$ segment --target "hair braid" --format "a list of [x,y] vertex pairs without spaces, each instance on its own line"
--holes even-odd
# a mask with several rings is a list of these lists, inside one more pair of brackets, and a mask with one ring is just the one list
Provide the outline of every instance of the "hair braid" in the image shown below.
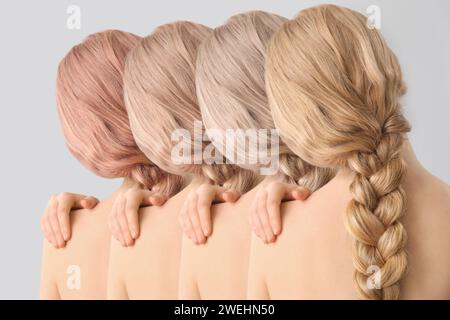
[[397,299],[400,293],[399,283],[406,271],[407,261],[405,247],[407,239],[406,232],[400,220],[406,205],[406,197],[401,185],[406,168],[401,156],[403,138],[410,128],[401,111],[400,98],[406,91],[400,66],[396,57],[377,30],[367,28],[365,16],[349,9],[332,5],[324,5],[303,10],[294,20],[285,24],[272,39],[267,53],[266,78],[269,99],[274,120],[289,148],[307,162],[317,166],[351,170],[355,174],[350,189],[353,198],[348,207],[345,217],[346,226],[354,240],[353,260],[355,268],[355,282],[363,298],[376,299]]
[[406,231],[399,220],[406,208],[406,197],[401,184],[406,168],[405,164],[400,155],[404,132],[409,130],[408,124],[402,116],[393,116],[387,120],[380,142],[373,153],[356,152],[348,161],[348,167],[356,173],[350,188],[353,198],[348,207],[345,220],[348,231],[355,238],[353,256],[357,288],[362,296],[369,299],[399,299],[399,282],[407,270],[407,258],[405,248],[407,237]]

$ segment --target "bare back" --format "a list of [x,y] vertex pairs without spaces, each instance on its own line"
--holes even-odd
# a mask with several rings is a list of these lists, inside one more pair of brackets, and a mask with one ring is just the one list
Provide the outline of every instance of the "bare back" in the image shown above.
[[[352,176],[339,175],[304,202],[296,201],[283,204],[283,231],[274,244],[266,246],[253,237],[249,273],[249,284],[248,299],[359,299],[353,282],[352,239],[345,229],[343,216],[351,197],[349,189]],[[450,187],[421,168],[412,169],[407,173],[404,185],[408,200],[408,208],[402,220],[408,234],[408,242],[407,246],[409,271],[401,283],[401,299],[450,299]]]
[[180,269],[180,278],[179,299],[245,299],[247,288],[248,265],[250,248],[251,232],[249,221],[249,212],[259,185],[243,195],[236,203],[222,203],[211,207],[213,231],[204,245],[195,245],[188,237],[183,236],[182,258]]
[[108,299],[176,299],[178,291],[178,278],[181,250],[182,232],[179,222],[179,213],[190,191],[197,186],[199,182],[193,182],[166,202],[162,207],[149,207],[141,209],[139,213],[140,235],[132,247],[122,247],[118,241],[112,239],[111,248],[108,287]]
[[108,198],[100,203],[93,209],[76,210],[70,213],[71,217],[72,237],[65,248],[57,249],[45,240],[43,246],[40,299],[105,299],[107,278],[110,237],[107,221],[107,217],[112,208],[115,199],[118,193],[116,192]]

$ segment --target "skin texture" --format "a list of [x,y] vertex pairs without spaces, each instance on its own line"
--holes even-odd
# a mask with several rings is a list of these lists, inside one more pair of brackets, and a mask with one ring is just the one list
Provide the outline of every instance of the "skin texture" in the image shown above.
[[[249,285],[247,298],[254,299],[359,299],[353,279],[353,270],[351,250],[353,241],[345,228],[343,218],[347,204],[352,198],[348,188],[352,180],[351,174],[341,171],[332,181],[317,191],[306,202],[290,202],[282,206],[282,211],[284,231],[273,245],[264,245],[253,237],[249,271]],[[409,270],[401,283],[401,299],[450,299],[450,187],[427,172],[416,159],[408,142],[404,148],[404,155],[408,168],[404,183],[408,201],[408,208],[402,220],[408,232],[408,242],[407,246]]]
[[195,178],[190,184],[177,194],[172,197],[161,207],[149,207],[141,209],[139,213],[140,236],[131,247],[125,247],[113,238],[111,244],[107,295],[108,299],[177,299],[179,265],[181,250],[182,233],[179,223],[179,212],[191,190],[199,186],[203,180]]
[[[135,185],[135,183],[126,179],[121,187],[117,191],[107,198],[99,203],[94,209],[84,209],[71,212],[72,219],[71,223],[72,229],[72,238],[67,244],[65,248],[60,249],[56,248],[46,240],[44,240],[42,261],[40,299],[106,299],[106,287],[110,241],[111,235],[108,228],[107,222],[107,218],[113,206],[115,200],[121,192]],[[80,289],[71,290],[67,284],[69,277],[67,271],[70,266],[79,266],[81,275],[81,284]]]
[[222,203],[211,207],[213,229],[208,241],[202,245],[197,245],[188,238],[183,235],[182,252],[180,267],[179,299],[244,299],[246,295],[247,274],[251,235],[251,230],[248,222],[252,202],[258,190],[272,179],[268,178],[262,182],[258,186],[241,196],[239,200],[234,203]]

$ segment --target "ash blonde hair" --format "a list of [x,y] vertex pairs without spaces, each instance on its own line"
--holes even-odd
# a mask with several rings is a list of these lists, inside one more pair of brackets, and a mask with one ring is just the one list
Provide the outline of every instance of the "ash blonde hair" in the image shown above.
[[246,191],[253,186],[252,173],[235,166],[216,164],[209,165],[203,164],[177,164],[172,161],[171,154],[174,143],[171,139],[172,133],[178,129],[186,129],[193,136],[196,121],[201,121],[201,115],[197,100],[195,88],[195,63],[199,46],[211,33],[211,29],[205,26],[185,21],[181,21],[160,26],[133,49],[127,59],[124,78],[125,86],[125,99],[132,129],[135,139],[141,150],[160,167],[175,174],[193,173],[203,175],[219,185],[242,191]]
[[168,182],[179,178],[166,173],[149,161],[137,146],[132,135],[123,98],[123,71],[127,54],[134,47],[138,44],[141,38],[132,34],[116,30],[109,30],[90,35],[81,43],[72,48],[59,64],[57,75],[57,106],[67,146],[73,155],[84,165],[89,169],[100,176],[109,178],[126,177],[131,177],[151,189],[157,189],[171,193],[171,188],[166,189]]
[[[401,156],[401,150],[405,135],[411,128],[402,114],[399,101],[405,90],[400,67],[396,57],[378,31],[366,27],[366,17],[352,10],[332,5],[325,5],[304,10],[293,20],[285,24],[273,39],[268,49],[267,72],[267,84],[274,122],[292,150],[310,163],[321,166],[346,168],[355,173],[351,188],[353,198],[348,207],[345,219],[347,228],[354,239],[354,250],[355,282],[362,297],[370,299],[398,299],[400,292],[399,284],[407,269],[407,257],[405,249],[407,234],[399,219],[405,210],[406,198],[402,186],[402,181],[406,168]],[[373,289],[366,284],[373,279],[369,269],[372,265],[380,267],[381,287]]]
[[[264,71],[265,51],[271,37],[288,19],[277,15],[261,11],[252,11],[233,16],[223,25],[215,29],[211,35],[203,43],[198,53],[196,80],[197,92],[204,124],[207,129],[220,130],[224,136],[227,129],[273,129],[274,126],[265,89]],[[287,181],[298,183],[314,190],[323,185],[331,177],[330,170],[318,168],[310,165],[291,152],[282,142],[280,148],[280,165],[279,169]],[[235,147],[237,153],[244,155],[247,163],[251,163],[250,158],[254,156],[243,150],[237,150],[246,144]],[[224,150],[223,141],[216,141],[217,146],[220,150]],[[259,165],[247,166],[254,170],[259,169]]]

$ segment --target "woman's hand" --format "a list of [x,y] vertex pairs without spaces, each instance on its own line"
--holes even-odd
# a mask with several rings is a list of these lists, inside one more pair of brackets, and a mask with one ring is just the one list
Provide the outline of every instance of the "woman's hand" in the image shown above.
[[94,197],[64,192],[57,195],[53,195],[50,199],[41,220],[41,228],[47,241],[57,248],[63,248],[70,239],[71,235],[70,217],[70,213],[72,210],[83,209],[92,209],[100,202]]
[[108,218],[108,222],[110,230],[114,238],[120,242],[125,247],[133,245],[135,240],[139,237],[140,232],[138,214],[140,207],[153,206],[161,206],[166,202],[167,198],[160,194],[144,189],[134,187],[119,194],[114,203],[113,208]]
[[212,233],[211,210],[211,205],[213,204],[227,202],[234,202],[238,200],[240,196],[239,191],[224,188],[206,183],[199,186],[196,190],[192,190],[189,194],[181,210],[179,218],[182,229],[186,236],[192,240],[196,244],[202,244],[206,242],[206,238]]
[[277,182],[272,182],[267,185],[261,187],[258,191],[252,205],[250,216],[249,215],[250,224],[255,234],[266,243],[271,243],[275,241],[277,236],[282,232],[280,207],[282,202],[294,200],[304,200],[308,198],[311,193],[307,188],[292,184]]

